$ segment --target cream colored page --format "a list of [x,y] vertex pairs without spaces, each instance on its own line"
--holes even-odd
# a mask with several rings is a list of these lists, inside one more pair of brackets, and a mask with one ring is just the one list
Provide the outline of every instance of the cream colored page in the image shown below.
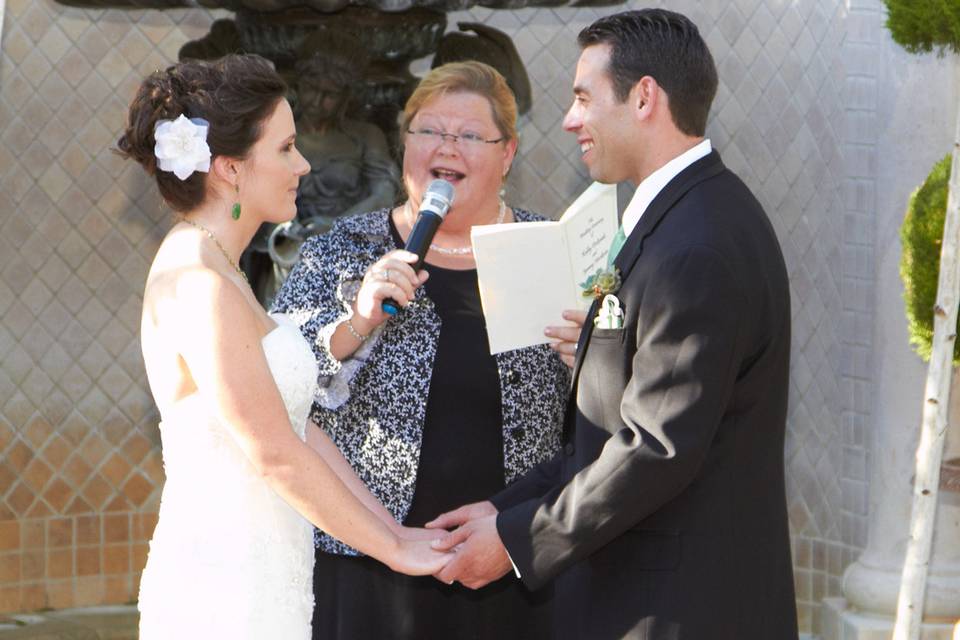
[[[609,249],[619,225],[618,219],[616,185],[605,185],[595,182],[569,207],[560,220],[570,249],[571,270],[575,281],[578,285],[601,269],[606,269]],[[584,299],[583,309],[589,304],[590,299]]]
[[474,227],[472,239],[477,266],[480,291],[491,354],[548,342],[543,332],[546,326],[562,324],[561,312],[577,304],[578,290],[574,281],[564,235],[558,222],[545,221]]

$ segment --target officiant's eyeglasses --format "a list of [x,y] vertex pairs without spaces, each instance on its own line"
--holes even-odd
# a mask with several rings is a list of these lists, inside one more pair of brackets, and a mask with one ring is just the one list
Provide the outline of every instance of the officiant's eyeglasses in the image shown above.
[[427,143],[438,146],[444,141],[448,140],[456,145],[462,144],[467,147],[478,148],[482,145],[487,144],[495,144],[503,141],[507,138],[503,137],[495,139],[485,139],[479,135],[474,133],[452,134],[428,128],[423,128],[415,130],[408,129],[407,133],[412,135],[425,144]]

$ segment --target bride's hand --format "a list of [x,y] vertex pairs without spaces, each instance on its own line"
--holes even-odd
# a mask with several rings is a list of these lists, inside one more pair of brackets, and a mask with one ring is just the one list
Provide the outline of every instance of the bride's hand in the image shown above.
[[431,541],[439,539],[446,535],[446,532],[441,530],[412,527],[398,526],[396,533],[401,539],[416,541]]
[[432,549],[430,540],[413,540],[400,538],[398,542],[398,551],[389,566],[392,570],[409,575],[418,576],[433,575],[441,571],[454,556],[454,553],[442,553]]

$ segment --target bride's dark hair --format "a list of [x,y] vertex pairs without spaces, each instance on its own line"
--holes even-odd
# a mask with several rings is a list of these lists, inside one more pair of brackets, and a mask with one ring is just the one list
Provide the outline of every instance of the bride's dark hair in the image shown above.
[[207,173],[195,172],[183,182],[171,172],[158,170],[154,149],[154,129],[158,121],[175,119],[182,114],[189,118],[201,118],[209,122],[207,141],[213,157],[221,155],[243,159],[260,137],[262,126],[287,93],[287,86],[268,61],[260,56],[247,54],[227,56],[213,62],[186,61],[153,73],[144,80],[130,106],[126,130],[116,144],[121,155],[138,161],[148,174],[155,177],[162,197],[175,211],[186,211],[202,204]]

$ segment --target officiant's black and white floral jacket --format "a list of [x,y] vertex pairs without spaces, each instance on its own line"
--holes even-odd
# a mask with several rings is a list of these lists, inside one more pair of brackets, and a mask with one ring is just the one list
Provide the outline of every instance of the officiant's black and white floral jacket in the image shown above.
[[[338,220],[329,233],[311,238],[301,248],[301,258],[277,296],[272,309],[292,317],[313,347],[319,366],[319,386],[311,414],[312,419],[328,433],[361,478],[401,523],[407,515],[413,499],[429,388],[441,321],[423,287],[417,289],[415,299],[402,313],[381,325],[350,358],[338,362],[329,352],[329,340],[338,325],[348,319],[363,276],[371,264],[396,247],[388,227],[389,208]],[[535,465],[552,457],[559,447],[564,411],[569,387],[570,371],[546,344],[496,354],[502,398],[505,483],[510,484]],[[319,531],[315,539],[318,547],[330,553],[358,555],[354,549]],[[543,220],[540,216],[514,208],[516,221]]]

